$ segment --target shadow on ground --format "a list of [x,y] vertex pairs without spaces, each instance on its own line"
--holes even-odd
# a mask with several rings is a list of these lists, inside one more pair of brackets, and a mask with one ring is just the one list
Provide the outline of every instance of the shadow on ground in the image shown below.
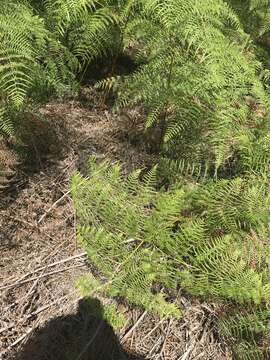
[[84,299],[79,302],[77,313],[71,315],[58,317],[48,322],[49,323],[30,338],[14,359],[19,360],[144,360],[139,356],[129,354],[122,349],[117,337],[112,328],[103,318],[103,308],[98,299],[88,299]]

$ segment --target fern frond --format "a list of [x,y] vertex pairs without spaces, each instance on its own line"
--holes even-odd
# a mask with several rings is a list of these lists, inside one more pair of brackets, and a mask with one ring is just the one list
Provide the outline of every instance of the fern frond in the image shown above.
[[110,50],[110,48],[113,44],[113,38],[112,34],[114,30],[113,31],[114,20],[111,13],[110,9],[106,8],[102,8],[95,11],[95,12],[86,14],[81,20],[81,26],[77,28],[72,39],[72,41],[74,44],[73,50],[74,54],[82,59],[86,62],[88,62],[104,55],[105,56]]
[[15,132],[14,125],[10,118],[7,115],[5,109],[0,107],[0,133],[2,136],[9,137],[13,136]]
[[[17,107],[21,106],[23,102],[28,90],[31,86],[33,79],[33,69],[36,65],[37,53],[36,45],[44,46],[45,40],[47,33],[44,27],[42,20],[34,15],[31,8],[22,3],[3,1],[0,13],[0,75],[0,90],[5,97],[14,103]],[[33,41],[35,38],[37,42]]]
[[96,7],[98,3],[96,0],[78,0],[80,1],[74,0],[45,0],[44,2],[45,8],[48,14],[48,18],[50,18],[53,20],[54,26],[56,26],[61,35],[63,35],[68,25],[71,23],[81,19],[81,17],[88,13],[89,11],[93,11]]
[[203,182],[211,175],[209,167],[207,163],[199,163],[191,162],[185,159],[175,160],[170,159],[166,158],[161,158],[159,165],[159,175],[164,181],[164,179],[168,180],[169,184],[179,183],[188,179],[188,181],[198,181]]

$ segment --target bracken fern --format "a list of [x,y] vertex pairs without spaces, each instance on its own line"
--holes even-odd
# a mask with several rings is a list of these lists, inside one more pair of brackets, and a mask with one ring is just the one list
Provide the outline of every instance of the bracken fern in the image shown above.
[[89,177],[85,178],[78,174],[73,178],[72,189],[73,198],[80,224],[78,230],[78,235],[90,258],[105,277],[106,281],[98,289],[114,296],[126,296],[131,302],[142,305],[149,310],[168,316],[177,314],[176,304],[166,303],[166,289],[176,289],[180,286],[192,294],[222,302],[231,301],[235,303],[261,307],[270,302],[269,269],[269,198],[267,183],[251,175],[233,180],[219,180],[198,184],[195,180],[177,182],[166,191],[162,189],[158,192],[154,185],[156,180],[153,176],[156,170],[152,171],[147,179],[140,181],[140,171],[133,172],[126,180],[121,174],[121,169],[119,165],[110,166],[108,162],[97,164],[92,158],[89,163]]
[[123,36],[137,40],[137,60],[139,68],[134,74],[121,79],[122,88],[119,92],[119,106],[135,104],[143,104],[147,111],[146,127],[158,126],[160,130],[160,147],[175,157],[187,158],[191,156],[196,161],[207,161],[215,165],[217,169],[235,157],[242,145],[242,139],[252,142],[254,133],[263,126],[266,111],[269,107],[269,101],[259,76],[263,69],[261,64],[257,61],[253,52],[249,36],[244,32],[241,22],[231,8],[223,0],[203,1],[187,1],[169,0],[165,1],[149,0],[141,3],[139,15],[132,19]]

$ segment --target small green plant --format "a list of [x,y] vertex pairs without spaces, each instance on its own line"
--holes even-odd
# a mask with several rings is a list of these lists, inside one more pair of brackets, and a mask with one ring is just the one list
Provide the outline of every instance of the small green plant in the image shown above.
[[104,317],[107,322],[116,330],[120,330],[121,329],[126,325],[127,321],[123,314],[119,311],[118,310],[116,305],[114,304],[105,304],[104,307]]

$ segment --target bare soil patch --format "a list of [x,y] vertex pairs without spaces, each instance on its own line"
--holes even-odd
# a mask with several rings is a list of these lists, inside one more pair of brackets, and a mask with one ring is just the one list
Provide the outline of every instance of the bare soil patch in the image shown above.
[[[81,296],[75,289],[74,284],[79,275],[89,271],[91,266],[83,251],[76,242],[76,219],[69,191],[71,177],[76,170],[84,171],[84,164],[90,154],[123,162],[126,171],[148,165],[155,160],[142,145],[142,126],[139,115],[135,113],[120,116],[111,112],[106,106],[96,106],[96,95],[89,89],[85,95],[84,107],[79,101],[54,102],[47,105],[41,111],[50,121],[56,135],[57,143],[51,152],[47,153],[45,158],[40,155],[40,165],[37,171],[30,173],[22,168],[20,179],[11,190],[0,197],[0,359],[111,359],[127,359],[132,352],[134,359],[168,359],[172,360],[205,359],[230,359],[229,353],[218,342],[212,328],[212,323],[215,316],[215,307],[190,300],[182,295],[183,317],[175,320],[161,319],[156,316],[144,313],[142,309],[121,304],[121,308],[129,320],[125,328],[113,335],[112,330],[105,323],[100,328],[97,319],[82,313],[80,306]],[[89,345],[86,352],[82,354],[76,353],[76,346],[71,346],[75,353],[63,351],[71,344]],[[101,348],[115,349],[105,341],[111,336],[117,345],[117,349],[102,354]]]

